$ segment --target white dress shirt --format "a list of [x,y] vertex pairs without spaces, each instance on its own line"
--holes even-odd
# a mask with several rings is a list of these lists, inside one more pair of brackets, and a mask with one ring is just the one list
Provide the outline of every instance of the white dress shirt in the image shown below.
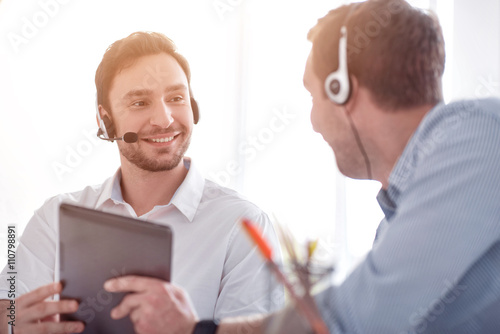
[[[156,206],[149,212],[139,217],[141,219],[167,225],[173,230],[173,249],[172,282],[187,291],[198,315],[201,319],[220,318],[273,311],[281,308],[284,303],[284,290],[273,278],[258,250],[242,229],[238,219],[246,217],[256,222],[274,249],[278,261],[282,260],[276,235],[267,215],[256,206],[244,199],[235,191],[222,187],[202,177],[189,158],[184,158],[184,165],[189,170],[185,179],[175,193],[169,204]],[[58,195],[47,200],[41,208],[37,210],[27,226],[20,240],[16,254],[17,284],[16,297],[53,281],[58,270],[56,258],[57,250],[58,212],[60,203],[65,202],[112,213],[137,218],[133,208],[123,200],[120,186],[121,172],[119,169],[116,174],[98,186],[90,186],[78,192]],[[7,266],[0,276],[0,299],[7,299],[8,285]]]

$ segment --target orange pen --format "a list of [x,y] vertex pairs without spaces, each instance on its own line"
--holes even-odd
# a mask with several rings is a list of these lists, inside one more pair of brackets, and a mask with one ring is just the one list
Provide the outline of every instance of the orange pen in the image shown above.
[[[249,220],[244,218],[242,221],[243,226],[245,230],[257,246],[270,266],[270,268],[277,278],[285,287],[289,292],[299,309],[306,318],[314,331],[318,334],[328,334],[329,332],[321,317],[312,310],[303,299],[298,296],[293,287],[286,277],[273,260],[272,257],[272,249],[263,237],[261,232],[256,225]],[[314,304],[312,308],[317,309]]]
[[266,260],[272,261],[272,249],[264,239],[260,230],[251,221],[247,219],[243,219],[242,222],[244,228],[248,234],[257,246],[263,255]]

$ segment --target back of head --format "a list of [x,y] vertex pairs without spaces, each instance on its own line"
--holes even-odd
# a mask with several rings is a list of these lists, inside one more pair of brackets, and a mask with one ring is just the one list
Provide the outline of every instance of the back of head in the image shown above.
[[315,73],[321,81],[338,68],[338,51],[341,25],[345,25],[347,29],[347,60],[349,74],[356,77],[360,85],[369,89],[378,106],[387,110],[405,109],[427,104],[434,105],[442,100],[441,78],[444,71],[445,54],[442,32],[437,19],[434,15],[412,7],[403,0],[369,0],[362,3],[357,3],[343,6],[331,11],[316,24],[309,32],[308,39],[313,43],[312,50],[313,64]]
[[163,34],[155,32],[136,32],[123,39],[117,41],[108,47],[97,69],[95,77],[95,81],[97,92],[97,103],[103,106],[106,110],[111,111],[109,99],[109,91],[112,85],[114,77],[122,70],[134,64],[137,59],[144,56],[153,55],[161,53],[165,53],[173,57],[179,64],[183,70],[187,78],[189,85],[191,76],[188,61],[182,55],[178,53],[174,42]]

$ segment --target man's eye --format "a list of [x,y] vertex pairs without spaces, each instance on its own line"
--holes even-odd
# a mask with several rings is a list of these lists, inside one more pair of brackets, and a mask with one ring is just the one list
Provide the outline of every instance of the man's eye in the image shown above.
[[173,98],[169,101],[174,102],[179,102],[183,100],[183,97],[179,96]]
[[144,101],[137,101],[132,104],[134,106],[143,106],[145,105]]

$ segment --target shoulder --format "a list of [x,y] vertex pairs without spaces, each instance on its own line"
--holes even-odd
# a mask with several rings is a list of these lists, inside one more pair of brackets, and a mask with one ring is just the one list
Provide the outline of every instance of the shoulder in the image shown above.
[[447,189],[455,195],[466,191],[471,196],[475,191],[478,195],[495,186],[500,186],[500,176],[498,169],[500,158],[500,99],[484,99],[480,100],[459,101],[434,108],[424,119],[405,150],[391,177],[400,192],[411,189],[415,190],[420,189],[425,193],[435,193],[439,190]]
[[267,214],[255,204],[236,191],[222,186],[210,180],[206,180],[204,191],[201,201],[198,207],[197,214],[198,219],[209,222],[214,226],[229,233],[231,242],[236,235],[242,234],[246,236],[241,225],[241,219],[248,219],[255,223],[261,230],[263,234],[274,240],[276,236],[273,225]]
[[421,145],[420,149],[425,146],[430,153],[436,153],[441,154],[445,151],[453,150],[456,153],[461,153],[468,155],[489,151],[491,143],[500,139],[500,99],[489,99],[458,101],[439,108],[431,115],[423,128],[422,135],[422,141],[425,145]]
[[496,167],[500,162],[500,106],[500,99],[489,99],[456,101],[445,105],[438,105],[427,114],[421,122],[403,152],[392,172],[389,179],[389,192],[395,197],[409,189],[418,189],[429,181],[434,182],[433,188],[438,189],[437,185],[452,184],[457,185],[457,178],[461,178],[463,182],[481,184],[487,181],[491,184],[497,182],[499,174]]
[[59,208],[62,203],[67,203],[91,208],[95,207],[105,185],[105,183],[98,185],[88,186],[81,190],[72,192],[58,194],[47,199],[39,209],[35,211],[35,214],[45,220],[50,220],[58,217],[58,212]]
[[445,138],[440,138],[447,133],[453,133],[457,135],[465,135],[471,132],[479,132],[484,133],[485,129],[484,123],[492,125],[490,130],[498,132],[500,123],[500,99],[494,98],[489,99],[465,100],[452,102],[446,105],[439,105],[429,112],[415,133],[424,138],[434,137],[434,140]]
[[409,142],[403,153],[401,163],[405,166],[404,170],[410,170],[434,157],[441,159],[446,158],[453,158],[448,155],[460,155],[463,159],[479,153],[483,159],[495,158],[487,155],[500,140],[500,99],[491,98],[489,99],[456,101],[445,105],[439,105],[430,111],[422,121]]
[[[199,210],[199,216],[215,223],[222,230],[226,231],[228,234],[227,248],[228,256],[247,256],[251,250],[256,247],[250,240],[241,223],[242,218],[249,219],[260,231],[269,244],[275,250],[275,261],[281,262],[281,252],[277,234],[274,226],[265,211],[236,191],[222,186],[210,180],[206,180],[204,194],[200,206],[206,209],[206,211]],[[261,258],[257,257],[258,261],[255,263],[261,264]]]
[[210,180],[206,180],[202,198],[200,205],[208,206],[226,211],[233,211],[241,215],[245,214],[254,216],[263,214],[263,211],[256,205],[247,199],[246,197],[234,190],[220,185]]

